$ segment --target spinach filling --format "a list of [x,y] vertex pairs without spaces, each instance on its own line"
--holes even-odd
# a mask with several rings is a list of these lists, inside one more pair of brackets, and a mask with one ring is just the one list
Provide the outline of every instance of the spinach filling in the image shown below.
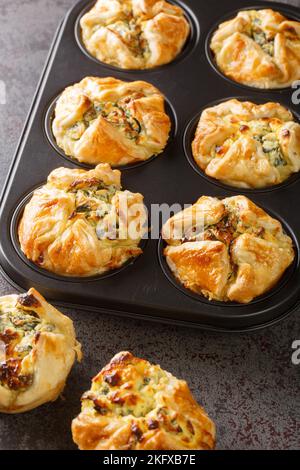
[[252,22],[251,36],[254,41],[263,49],[263,51],[272,57],[274,56],[274,38],[270,39],[268,39],[265,33],[261,28],[261,21],[259,18],[255,18]]
[[263,50],[266,53],[272,57],[274,56],[274,39],[270,40],[268,40],[264,32],[262,31],[258,31],[260,32],[253,32],[253,36],[252,36],[254,40]]
[[[147,370],[144,376],[142,372],[137,379],[134,386],[131,390],[131,395],[124,390],[122,392],[122,386],[124,379],[119,372],[114,372],[103,377],[101,381],[94,383],[92,389],[84,394],[82,399],[90,401],[90,405],[100,414],[105,414],[113,412],[117,415],[122,416],[126,416],[131,415],[137,418],[144,417],[155,408],[154,398],[156,391],[156,386],[162,381],[166,381],[166,376],[162,371],[158,371],[156,375],[152,377],[148,377]],[[139,400],[135,399],[137,392],[139,395]]]
[[93,104],[88,111],[84,114],[82,119],[69,128],[68,133],[69,137],[75,140],[79,140],[85,131],[100,115],[110,123],[119,128],[123,131],[128,139],[133,140],[137,142],[142,130],[142,125],[132,114],[130,110],[126,106],[126,102],[122,107],[122,103],[113,103],[109,102],[102,104]]
[[[122,9],[122,17],[117,22],[113,19],[111,23],[107,25],[107,29],[117,35],[135,57],[143,59],[147,55],[150,53],[149,44],[147,40],[144,36],[141,24],[143,19],[135,15],[131,4],[127,4],[126,2],[123,2]],[[98,24],[95,28],[98,29]]]
[[270,162],[274,167],[284,166],[288,165],[282,153],[279,141],[277,139],[269,140],[268,135],[262,138],[262,146],[264,153],[268,154],[268,155]]
[[109,238],[109,233],[114,234],[111,239],[117,239],[119,227],[118,222],[118,216],[116,213],[116,222],[115,226],[107,227],[101,231],[101,226],[100,222],[103,222],[105,217],[109,215],[112,209],[111,210],[112,199],[118,190],[118,186],[112,185],[108,186],[100,182],[96,185],[88,188],[69,190],[75,194],[75,211],[71,214],[70,219],[72,219],[77,216],[84,217],[87,221],[96,231],[98,239]]
[[21,370],[22,360],[32,351],[34,341],[38,336],[40,331],[52,331],[56,328],[52,325],[47,323],[43,324],[42,320],[36,315],[34,311],[24,311],[16,307],[14,307],[7,311],[0,311],[0,341],[4,346],[3,352],[4,354],[4,361],[1,357],[0,368],[0,385],[15,391],[22,391],[29,387],[33,381],[32,373],[22,374]]
[[[287,166],[287,162],[282,151],[280,143],[275,133],[268,124],[264,123],[262,124],[258,121],[253,121],[252,123],[248,123],[250,127],[244,125],[241,127],[248,127],[245,130],[247,133],[251,129],[251,137],[255,140],[261,144],[263,152],[269,160],[270,164],[276,168],[281,167]],[[229,138],[221,145],[216,145],[212,148],[211,155],[211,159],[219,157],[223,157],[227,150],[227,148],[239,138],[239,133],[236,133]],[[242,131],[244,135],[244,129]]]
[[109,25],[108,29],[118,35],[128,48],[135,57],[143,57],[150,52],[148,43],[144,36],[140,25],[133,16],[131,12],[124,21],[119,21],[110,25]]
[[287,165],[287,161],[286,161],[282,152],[280,144],[274,133],[269,133],[265,135],[256,135],[252,137],[259,142],[262,146],[263,151],[268,158],[272,166],[277,167],[282,167]]
[[[122,390],[123,379],[118,372],[113,373],[109,376],[104,376],[104,380],[99,383],[95,382],[91,391],[86,392],[82,398],[83,401],[88,400],[88,407],[98,414],[104,416],[114,414],[120,417],[126,417],[131,416],[140,420],[138,423],[134,423],[131,428],[133,435],[140,439],[147,430],[164,429],[171,433],[180,434],[184,433],[191,439],[195,435],[195,431],[191,422],[173,410],[169,409],[165,406],[157,406],[156,394],[160,392],[159,385],[162,383],[167,384],[167,377],[163,371],[157,371],[156,375],[150,376],[141,374],[135,382],[135,386],[129,389],[131,394],[126,389]],[[153,414],[149,417],[149,413]]]
[[209,241],[218,241],[226,245],[228,251],[230,262],[230,271],[226,282],[231,283],[236,279],[237,271],[237,265],[233,262],[231,254],[231,247],[234,240],[244,233],[249,233],[263,239],[265,234],[265,229],[260,226],[254,226],[246,224],[240,216],[238,211],[233,207],[225,204],[226,211],[221,219],[214,224],[208,224],[201,228],[193,227],[190,234],[185,234],[185,238],[181,241],[184,243],[200,240]]

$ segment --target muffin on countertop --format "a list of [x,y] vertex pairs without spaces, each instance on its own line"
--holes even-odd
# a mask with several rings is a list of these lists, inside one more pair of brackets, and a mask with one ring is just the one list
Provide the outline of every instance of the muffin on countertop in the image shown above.
[[91,389],[82,395],[82,412],[72,421],[72,432],[74,441],[81,450],[206,450],[213,449],[215,444],[215,425],[194,399],[186,382],[176,378],[156,365],[152,365],[148,361],[134,357],[130,352],[120,352],[110,362],[92,381]]
[[48,303],[35,289],[31,288],[27,293],[20,295],[8,295],[0,298],[0,413],[18,413],[27,411],[37,407],[47,402],[56,400],[63,389],[67,378],[76,358],[81,359],[81,345],[77,342],[72,320],[61,313]]

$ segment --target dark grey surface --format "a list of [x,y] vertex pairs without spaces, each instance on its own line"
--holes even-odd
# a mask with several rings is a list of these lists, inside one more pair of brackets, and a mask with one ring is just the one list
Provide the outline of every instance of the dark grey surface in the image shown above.
[[[300,414],[299,381],[300,367],[291,364],[292,342],[300,337],[299,311],[282,324],[265,331],[250,335],[215,335],[193,330],[98,315],[92,313],[64,309],[73,319],[84,350],[84,361],[73,369],[64,393],[64,398],[26,414],[17,416],[0,415],[0,449],[64,449],[73,448],[70,432],[70,422],[80,409],[79,395],[89,386],[90,378],[118,351],[127,349],[162,366],[176,375],[187,380],[199,402],[203,404],[218,426],[218,449],[300,449]],[[2,187],[7,172],[55,30],[60,20],[68,9],[74,4],[74,0],[15,0],[11,2],[0,1],[0,18],[1,22],[0,39],[0,79],[7,84],[7,105],[0,105],[0,179]],[[12,288],[0,277],[0,295],[14,292]],[[300,6],[300,0],[285,2]]]

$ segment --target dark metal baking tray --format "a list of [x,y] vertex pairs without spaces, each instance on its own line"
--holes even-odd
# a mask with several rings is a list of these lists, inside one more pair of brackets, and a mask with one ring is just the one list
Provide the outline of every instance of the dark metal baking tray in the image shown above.
[[[274,3],[228,0],[199,0],[173,1],[183,7],[193,29],[188,44],[178,58],[172,64],[146,71],[126,71],[98,62],[85,52],[80,40],[78,25],[78,19],[94,2],[83,0],[73,7],[59,28],[54,41],[2,194],[0,221],[1,225],[0,260],[3,274],[18,289],[27,289],[33,285],[52,302],[94,311],[204,328],[212,330],[237,332],[256,330],[273,324],[283,319],[295,309],[300,300],[300,279],[298,234],[300,230],[300,220],[298,213],[300,186],[300,175],[293,176],[285,183],[274,188],[259,190],[240,190],[229,187],[202,175],[194,166],[189,153],[189,146],[199,112],[212,102],[238,97],[256,102],[276,101],[290,108],[297,118],[297,108],[291,101],[292,89],[265,91],[245,87],[225,78],[215,68],[207,46],[210,35],[218,23],[244,8],[273,8],[284,13],[288,17],[300,20],[300,11],[296,8]],[[287,232],[292,236],[297,254],[295,262],[278,285],[270,292],[247,305],[228,303],[210,302],[183,289],[171,276],[162,255],[162,240],[148,240],[144,247],[144,253],[134,262],[112,275],[88,279],[63,278],[39,269],[25,258],[20,251],[16,234],[17,221],[24,203],[31,192],[46,181],[47,175],[54,169],[60,166],[75,168],[81,165],[60,154],[51,141],[49,122],[53,102],[66,86],[79,81],[86,76],[112,76],[124,80],[146,80],[158,87],[167,97],[167,112],[172,116],[173,130],[170,142],[162,155],[142,165],[127,167],[122,172],[123,187],[144,194],[146,205],[166,203],[192,204],[202,195],[225,197],[239,193],[245,194],[268,212],[281,220]]]

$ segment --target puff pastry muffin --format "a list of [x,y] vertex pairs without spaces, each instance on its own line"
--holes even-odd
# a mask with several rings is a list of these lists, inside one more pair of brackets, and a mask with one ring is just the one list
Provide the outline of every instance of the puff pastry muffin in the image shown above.
[[136,257],[142,253],[139,244],[147,229],[147,217],[146,210],[143,204],[143,195],[126,191],[121,191],[120,174],[119,170],[112,170],[108,164],[100,164],[93,170],[88,171],[77,169],[59,168],[53,171],[48,177],[47,184],[35,191],[32,198],[25,208],[18,230],[21,248],[27,258],[46,270],[65,276],[90,276],[103,273],[120,267],[130,259]]
[[95,165],[102,162],[117,166],[144,161],[155,155],[161,154],[167,143],[171,126],[170,117],[165,113],[164,96],[153,86],[143,81],[125,82],[112,78],[85,77],[81,82],[67,88],[58,99],[55,111],[55,117],[52,124],[52,130],[58,146],[64,150],[65,154],[74,158],[83,163]]
[[27,411],[47,402],[56,400],[64,388],[65,382],[76,358],[80,360],[81,356],[80,344],[77,342],[73,325],[71,319],[65,316],[48,303],[35,289],[31,288],[25,295],[11,295],[0,297],[0,412],[9,413],[18,413]]
[[156,365],[152,365],[147,361],[134,357],[130,352],[121,352],[115,356],[107,366],[93,379],[91,389],[82,396],[82,410],[78,417],[73,420],[72,427],[73,439],[81,450],[204,450],[213,449],[215,442],[215,425],[194,399],[186,382],[176,378]]
[[184,47],[190,32],[190,27],[181,8],[162,0],[98,0],[94,7],[81,18],[82,39],[85,46],[92,56],[103,62],[125,69],[147,69],[166,64],[174,60]]
[[300,171],[300,124],[295,122],[292,113],[279,104],[271,102],[259,105],[249,102],[243,102],[233,99],[207,109],[203,112],[199,121],[192,147],[193,155],[197,164],[207,175],[230,185],[243,188],[261,188],[281,183],[293,173]]
[[170,218],[164,226],[162,233],[163,238],[168,244],[164,251],[167,262],[173,274],[186,288],[211,300],[224,301],[234,301],[240,303],[249,303],[255,298],[267,292],[276,285],[286,270],[293,262],[295,255],[291,238],[284,233],[281,223],[270,216],[246,197],[242,196],[235,196],[220,200],[216,198],[203,196],[192,206]]
[[214,54],[217,65],[224,74],[235,81],[253,87],[267,89],[288,87],[296,80],[300,80],[300,23],[296,21],[291,21],[279,13],[270,9],[250,10],[239,12],[236,17],[219,25],[212,38],[210,46]]

